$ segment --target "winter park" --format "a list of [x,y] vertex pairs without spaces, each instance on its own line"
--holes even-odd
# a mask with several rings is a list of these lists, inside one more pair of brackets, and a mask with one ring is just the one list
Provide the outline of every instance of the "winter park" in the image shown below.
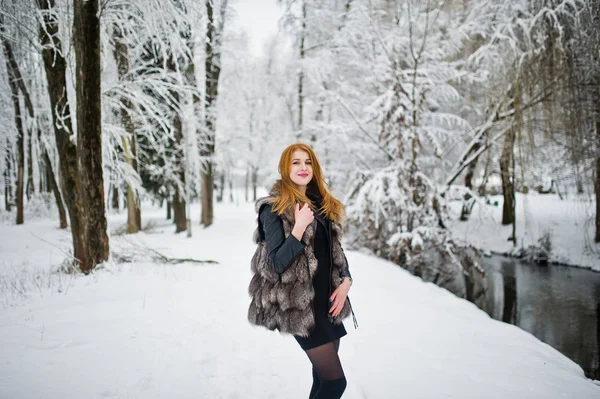
[[600,0],[0,0],[0,399],[75,398],[386,398],[600,399]]

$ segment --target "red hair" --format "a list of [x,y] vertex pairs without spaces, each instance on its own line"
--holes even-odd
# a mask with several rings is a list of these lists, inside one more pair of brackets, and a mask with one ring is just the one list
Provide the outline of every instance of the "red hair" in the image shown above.
[[344,208],[342,203],[331,195],[329,185],[325,182],[321,168],[315,153],[311,147],[302,143],[297,143],[289,146],[283,151],[280,158],[278,170],[282,178],[276,182],[273,187],[273,191],[277,193],[272,205],[272,210],[280,216],[288,207],[293,209],[296,203],[302,204],[307,203],[314,210],[315,208],[307,195],[302,193],[291,180],[290,175],[293,153],[298,150],[306,152],[312,165],[313,176],[307,187],[306,192],[319,197],[321,204],[320,211],[329,219],[336,222],[340,222],[344,215]]

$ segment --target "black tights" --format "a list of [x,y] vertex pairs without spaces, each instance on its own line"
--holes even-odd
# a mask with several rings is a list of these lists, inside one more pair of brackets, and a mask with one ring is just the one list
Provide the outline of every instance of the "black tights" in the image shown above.
[[306,351],[307,354],[313,366],[313,385],[309,395],[309,399],[340,399],[346,387],[346,381],[345,377],[338,354],[340,339],[334,341]]

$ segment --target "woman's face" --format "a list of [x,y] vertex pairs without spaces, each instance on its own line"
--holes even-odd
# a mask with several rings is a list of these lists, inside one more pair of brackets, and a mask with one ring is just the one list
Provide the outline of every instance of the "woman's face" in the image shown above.
[[312,164],[308,153],[304,151],[300,150],[295,150],[292,156],[292,163],[290,171],[290,179],[299,187],[306,187],[311,180],[313,176]]

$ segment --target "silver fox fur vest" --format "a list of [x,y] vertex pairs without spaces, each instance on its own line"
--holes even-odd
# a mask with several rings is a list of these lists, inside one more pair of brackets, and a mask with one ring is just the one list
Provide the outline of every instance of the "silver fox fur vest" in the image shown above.
[[[312,225],[307,227],[303,235],[302,240],[306,245],[303,252],[298,255],[281,275],[275,271],[269,260],[267,245],[260,237],[259,225],[254,234],[254,241],[258,244],[251,262],[251,269],[253,276],[249,285],[249,294],[251,298],[248,313],[248,320],[253,324],[266,327],[270,330],[277,330],[283,333],[305,337],[309,335],[315,324],[313,302],[315,296],[312,280],[316,273],[317,267],[317,260],[314,254],[313,238],[316,218]],[[332,282],[333,288],[338,287],[342,281],[340,274],[346,266],[346,261],[340,242],[341,228],[339,224],[332,222],[331,252],[332,256]],[[294,225],[294,213],[292,209],[288,209],[280,216],[283,222],[283,227],[286,238],[290,235]],[[351,307],[347,298],[339,315],[335,318],[329,315],[330,320],[335,324],[341,324],[342,320],[351,315]],[[256,200],[255,211],[259,212],[262,205],[271,203],[275,199],[273,195]]]

